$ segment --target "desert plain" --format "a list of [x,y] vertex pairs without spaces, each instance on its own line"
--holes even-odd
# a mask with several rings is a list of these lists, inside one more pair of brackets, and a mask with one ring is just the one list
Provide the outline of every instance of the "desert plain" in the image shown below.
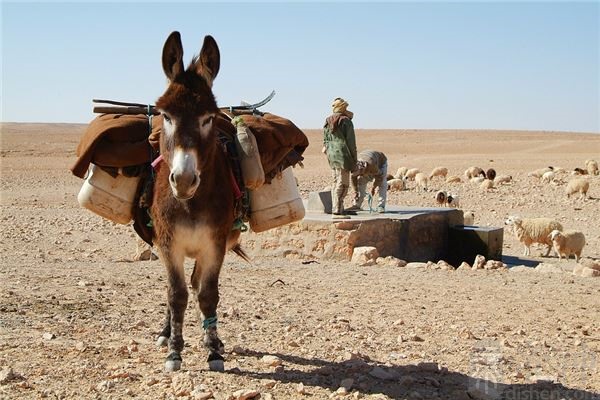
[[[522,258],[523,246],[505,229],[503,254],[517,262],[502,270],[442,270],[424,267],[363,266],[338,261],[258,256],[249,265],[232,254],[225,259],[220,281],[219,332],[226,349],[225,372],[209,372],[195,305],[190,300],[184,327],[183,369],[175,373],[163,373],[165,351],[154,346],[166,305],[166,277],[160,261],[133,261],[136,239],[131,227],[112,223],[80,207],[76,199],[82,181],[69,173],[77,143],[86,126],[82,124],[1,124],[0,271],[0,399],[330,399],[600,399],[600,278],[572,275],[575,261],[541,256],[542,249],[533,246],[531,256]],[[600,176],[591,176],[587,200],[568,198],[563,191],[574,167],[583,168],[586,159],[600,160],[600,134],[556,132],[452,130],[357,130],[358,150],[373,149],[386,153],[391,174],[400,166],[415,167],[428,174],[436,166],[447,167],[451,175],[461,175],[471,165],[513,176],[514,182],[486,192],[472,183],[446,184],[441,179],[430,182],[429,191],[409,189],[388,195],[388,204],[399,206],[434,206],[434,192],[442,188],[459,194],[462,209],[475,212],[475,225],[502,227],[507,215],[556,218],[565,228],[580,230],[587,236],[583,258],[600,260]],[[321,131],[305,130],[311,144],[305,154],[304,168],[294,169],[303,198],[330,185],[330,170],[321,151]],[[547,184],[527,174],[548,165],[566,169],[554,184]],[[552,264],[548,268],[535,269],[537,263]]]

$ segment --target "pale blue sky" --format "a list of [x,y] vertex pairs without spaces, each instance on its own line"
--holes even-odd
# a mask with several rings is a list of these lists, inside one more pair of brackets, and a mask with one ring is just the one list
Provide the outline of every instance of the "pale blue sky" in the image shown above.
[[220,106],[238,104],[240,100],[257,101],[275,89],[278,95],[263,109],[286,116],[303,128],[319,128],[329,112],[332,99],[341,95],[349,102],[358,128],[445,128],[555,130],[600,132],[600,2],[500,2],[496,3],[470,2],[377,3],[355,2],[239,3],[93,2],[77,3],[1,1],[2,68],[1,120],[7,122],[89,122],[92,118],[92,97],[154,104],[166,85],[160,62],[163,43],[172,30],[181,31],[186,63],[198,52],[205,34],[213,34],[221,50],[221,69],[213,88]]

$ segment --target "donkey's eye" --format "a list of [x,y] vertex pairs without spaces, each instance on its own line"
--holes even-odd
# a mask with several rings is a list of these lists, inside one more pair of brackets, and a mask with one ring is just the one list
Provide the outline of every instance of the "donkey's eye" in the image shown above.
[[163,113],[162,116],[163,114],[163,118],[165,122],[170,123],[171,121],[171,119],[167,114]]

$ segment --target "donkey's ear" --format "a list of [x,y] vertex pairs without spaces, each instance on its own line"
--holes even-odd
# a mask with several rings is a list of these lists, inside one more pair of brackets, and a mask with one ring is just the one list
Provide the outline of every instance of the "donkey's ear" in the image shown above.
[[197,73],[205,79],[210,88],[212,84],[220,69],[220,54],[219,49],[215,40],[211,35],[205,36],[202,48],[199,57],[194,66]]
[[182,59],[183,57],[183,50],[180,33],[174,30],[169,36],[164,44],[162,56],[162,64],[164,73],[170,81],[174,81],[175,77],[184,71],[184,67]]

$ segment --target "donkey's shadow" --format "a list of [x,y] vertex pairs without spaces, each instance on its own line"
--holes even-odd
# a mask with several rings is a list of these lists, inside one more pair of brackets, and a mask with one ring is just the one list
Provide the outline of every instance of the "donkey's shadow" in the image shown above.
[[[343,379],[354,376],[351,391],[358,391],[365,395],[379,393],[394,399],[414,398],[423,399],[434,398],[458,400],[479,399],[493,400],[558,399],[600,400],[600,393],[565,387],[563,384],[543,381],[521,384],[505,384],[494,381],[494,374],[477,371],[473,375],[483,375],[487,378],[481,378],[439,368],[433,363],[423,363],[415,365],[389,365],[372,360],[366,361],[360,359],[337,362],[278,353],[266,353],[250,350],[243,350],[238,355],[260,359],[266,355],[276,355],[285,365],[280,371],[259,372],[254,370],[247,370],[237,367],[224,371],[227,373],[259,379],[268,379],[285,383],[303,383],[309,396],[311,386],[325,388],[335,392]],[[315,367],[308,371],[293,368],[293,365]]]

